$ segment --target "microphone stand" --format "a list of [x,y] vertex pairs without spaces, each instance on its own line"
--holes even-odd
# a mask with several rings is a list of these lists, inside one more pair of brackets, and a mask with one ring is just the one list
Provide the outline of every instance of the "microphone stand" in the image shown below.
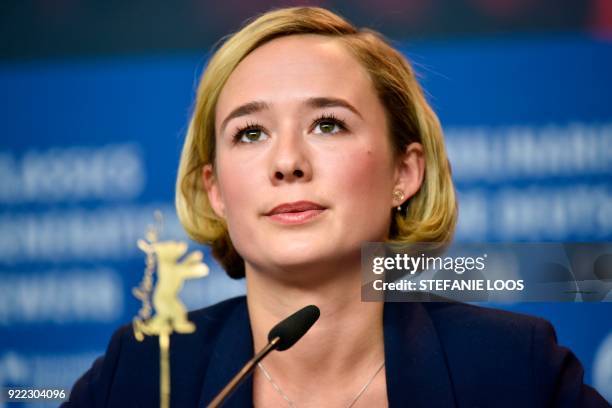
[[240,383],[254,370],[255,366],[273,350],[276,349],[280,351],[286,350],[294,345],[312,326],[316,322],[320,315],[320,311],[315,305],[309,305],[299,310],[276,325],[268,334],[268,344],[250,360],[243,367],[211,402],[206,408],[218,408]]
[[211,402],[206,408],[218,408],[242,381],[253,371],[257,364],[273,350],[274,350],[280,341],[280,337],[275,337],[259,352],[250,360],[242,368],[232,379]]

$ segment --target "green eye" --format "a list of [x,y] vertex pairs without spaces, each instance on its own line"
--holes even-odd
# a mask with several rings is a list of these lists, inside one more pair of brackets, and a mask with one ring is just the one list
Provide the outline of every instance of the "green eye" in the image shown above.
[[313,130],[315,134],[320,134],[331,135],[339,133],[347,130],[347,128],[344,121],[338,118],[333,115],[323,115],[313,122],[315,126]]
[[245,139],[250,142],[256,141],[260,138],[261,134],[261,130],[257,129],[250,129],[245,131],[243,135],[243,139]]
[[322,133],[332,133],[336,126],[336,124],[332,122],[328,121],[324,121],[319,123],[319,128],[321,129]]
[[241,143],[248,144],[258,142],[267,139],[267,135],[263,131],[261,128],[249,126],[249,127],[240,130],[235,134],[234,139],[234,143]]

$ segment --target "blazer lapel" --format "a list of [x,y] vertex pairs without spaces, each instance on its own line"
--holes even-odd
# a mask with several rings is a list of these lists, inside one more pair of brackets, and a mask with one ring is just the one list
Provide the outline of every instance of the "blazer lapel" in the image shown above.
[[[206,407],[212,400],[244,365],[247,361],[253,357],[253,343],[246,301],[244,297],[226,318],[226,322],[221,329],[206,372],[198,407]],[[233,393],[224,403],[224,407],[247,407],[252,406],[252,378],[250,375]]]
[[453,407],[455,404],[449,372],[436,330],[427,312],[421,303],[412,302],[408,303],[389,302],[384,305],[384,315],[383,319],[387,394],[390,407]]
[[[387,386],[387,395],[390,407],[451,407],[456,406],[448,369],[435,327],[424,307],[421,303],[386,302],[384,308],[383,325],[384,331],[385,367]],[[227,317],[226,322],[220,332],[207,369],[198,406],[205,407],[253,355],[253,343],[246,302],[244,298]],[[245,407],[252,406],[252,380],[250,375],[234,392],[224,404],[228,407]]]

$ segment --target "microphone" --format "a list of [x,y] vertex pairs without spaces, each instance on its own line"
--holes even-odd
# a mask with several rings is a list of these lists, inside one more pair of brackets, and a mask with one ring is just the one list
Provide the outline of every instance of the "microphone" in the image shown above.
[[258,363],[262,360],[273,350],[283,351],[288,349],[294,345],[312,326],[317,321],[320,316],[320,309],[312,304],[297,311],[273,327],[268,336],[268,344],[249,361],[242,368],[210,403],[206,408],[218,408],[240,384],[254,369]]

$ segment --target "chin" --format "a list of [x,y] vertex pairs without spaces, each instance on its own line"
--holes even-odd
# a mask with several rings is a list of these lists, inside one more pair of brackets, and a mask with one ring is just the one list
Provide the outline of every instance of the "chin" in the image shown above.
[[279,268],[286,269],[302,268],[320,263],[323,260],[329,258],[329,254],[324,254],[317,251],[313,251],[311,247],[309,250],[286,250],[281,253],[273,253],[269,254],[270,263]]
[[315,248],[289,247],[291,246],[276,250],[272,247],[266,248],[265,252],[260,251],[257,255],[249,258],[254,260],[253,264],[258,266],[261,270],[279,271],[283,273],[292,272],[298,273],[316,268],[322,269],[322,266],[334,261],[335,255],[328,250],[324,251],[315,250]]
[[271,252],[269,247],[264,253],[258,253],[257,256],[249,259],[253,260],[254,271],[256,274],[260,273],[275,281],[282,282],[291,285],[296,285],[305,289],[313,285],[317,285],[330,280],[335,280],[346,274],[342,272],[354,271],[354,268],[348,268],[347,258],[338,255],[341,253],[336,247],[332,252],[329,247],[324,248],[320,251],[315,251],[311,248],[310,252],[300,251],[285,251],[281,254],[277,252]]

